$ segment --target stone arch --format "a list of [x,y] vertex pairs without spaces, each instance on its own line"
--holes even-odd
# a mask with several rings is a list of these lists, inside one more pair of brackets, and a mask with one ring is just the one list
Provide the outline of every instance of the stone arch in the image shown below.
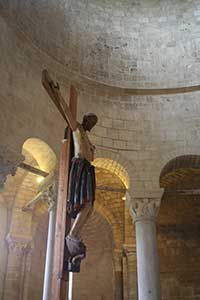
[[[99,165],[101,159],[105,169],[106,161],[106,159],[109,164],[109,167],[111,167],[111,171],[117,175],[119,175],[113,171],[116,169],[119,173],[123,183],[126,182],[125,187],[130,190],[134,189],[133,188],[134,180],[134,175],[135,167],[129,159],[128,159],[120,153],[119,152],[111,151],[102,148],[98,148],[96,154],[96,158],[95,156],[94,165],[97,160]],[[112,166],[111,164],[111,160],[113,164]]]
[[[32,246],[33,243],[37,237],[37,233],[36,229],[39,225],[41,221],[45,223],[47,220],[47,206],[45,202],[39,203],[32,210],[26,211],[22,211],[22,208],[37,195],[38,191],[38,187],[39,183],[37,181],[38,175],[36,175],[20,168],[18,168],[17,175],[21,173],[20,179],[20,183],[16,192],[14,201],[12,209],[12,215],[9,233],[11,237],[18,241],[19,244],[24,240]],[[53,151],[49,145],[43,141],[39,139],[35,138],[30,138],[26,140],[23,146],[22,151],[25,157],[25,162],[33,166],[48,172],[55,168],[56,162],[56,157]],[[12,260],[12,252],[8,258],[8,265]],[[36,275],[41,283],[43,279],[38,275]],[[8,288],[9,291],[9,280],[5,279],[7,280]],[[16,285],[20,284],[16,278]],[[24,286],[23,286],[22,289],[29,288]],[[28,265],[25,266],[28,268]]]
[[104,158],[96,158],[93,164],[97,167],[105,169],[118,176],[126,188],[129,188],[129,178],[128,174],[124,168],[118,163],[117,162],[110,159]]
[[54,152],[48,144],[42,140],[34,137],[30,138],[29,138],[24,142],[23,146],[22,151],[28,151],[34,158],[37,162],[40,168],[45,171],[48,172],[52,170],[55,166],[57,161],[56,156]]
[[168,162],[162,170],[161,173],[160,177],[164,176],[168,173],[172,172],[174,170],[181,168],[190,168],[199,169],[200,165],[200,156],[198,155],[183,155],[176,157]]
[[184,155],[200,155],[200,149],[199,145],[195,145],[189,146],[190,145],[183,147],[181,147],[177,148],[169,152],[165,153],[162,155],[160,165],[161,165],[161,169],[171,160],[177,157]]
[[161,188],[162,187],[166,187],[176,182],[177,183],[187,179],[187,178],[191,178],[195,177],[199,172],[200,174],[200,155],[197,155],[187,154],[185,155],[181,155],[174,158],[169,161],[163,168],[160,174],[160,179],[159,179]]
[[[22,152],[25,157],[25,162],[34,166],[42,170],[47,172],[51,172],[55,167],[57,162],[56,156],[54,152],[48,144],[42,140],[34,137],[33,138],[29,138],[25,141],[23,145]],[[34,174],[25,172],[24,170],[24,173],[22,177],[21,183],[16,194],[14,206],[20,208],[25,204],[20,194],[23,193],[26,185],[29,186],[30,191],[30,195],[34,196],[37,192],[37,188],[38,184],[37,180],[38,176]],[[18,168],[17,172],[22,172],[22,170]],[[42,207],[42,214],[43,212],[43,206],[45,205],[41,205]],[[31,188],[31,184],[32,182],[33,186]]]
[[157,161],[157,163],[155,160],[154,168],[154,172],[153,181],[155,182],[155,186],[157,186],[158,191],[160,187],[160,176],[163,169],[167,164],[170,161],[177,157],[185,155],[200,155],[200,149],[199,145],[195,145],[189,146],[191,145],[185,145],[187,146],[177,147],[178,148],[171,150],[173,151],[164,152]]
[[[119,216],[117,217],[118,212],[123,210],[122,208],[124,204],[122,199],[123,195],[123,191],[118,193],[114,196],[106,193],[102,191],[99,195],[101,201],[95,201],[95,209],[102,215],[103,215],[110,225],[112,230],[114,242],[114,246],[120,248],[122,244],[123,230],[122,226],[119,223]],[[103,169],[107,171],[117,177],[119,181],[120,187],[122,186],[126,189],[128,189],[130,185],[130,182],[128,173],[124,166],[119,163],[119,160],[117,161],[107,157],[99,157],[94,160],[94,165],[98,168]],[[101,202],[102,199],[102,204]]]
[[[16,193],[13,205],[12,214],[12,220],[10,228],[10,232],[14,235],[24,235],[28,236],[31,240],[33,234],[32,229],[32,215],[34,211],[26,212],[22,211],[23,206],[34,198],[38,192],[38,184],[37,180],[38,176],[32,173],[28,173],[22,169],[18,168],[17,172],[22,173],[21,182]],[[48,172],[55,168],[56,162],[56,156],[50,146],[45,142],[37,138],[29,138],[24,142],[22,150],[23,154],[25,157],[25,162],[45,171]],[[47,213],[47,205],[43,202],[37,205],[37,214],[42,214]],[[19,229],[23,223],[23,231],[19,231]]]

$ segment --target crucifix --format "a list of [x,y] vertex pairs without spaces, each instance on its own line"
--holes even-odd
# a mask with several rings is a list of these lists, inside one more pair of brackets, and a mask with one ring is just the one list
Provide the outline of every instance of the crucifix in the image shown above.
[[[94,147],[86,134],[94,127],[98,120],[96,115],[92,113],[88,113],[84,115],[83,120],[81,125],[76,119],[77,99],[77,94],[75,89],[72,85],[70,88],[69,107],[61,95],[58,83],[55,84],[45,69],[42,73],[42,83],[48,94],[62,116],[68,125],[62,145],[61,150],[59,172],[58,193],[56,219],[55,236],[54,254],[51,296],[53,300],[67,299],[63,287],[68,279],[68,272],[79,272],[81,260],[86,256],[86,248],[81,238],[80,234],[83,227],[87,221],[93,210],[93,205],[95,198],[95,189],[96,188],[94,167],[90,164],[94,157]],[[71,219],[75,220],[71,227]]]

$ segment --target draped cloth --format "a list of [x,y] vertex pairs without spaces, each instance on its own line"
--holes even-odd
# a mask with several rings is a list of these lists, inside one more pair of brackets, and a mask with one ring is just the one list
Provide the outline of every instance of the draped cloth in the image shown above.
[[76,218],[77,215],[84,206],[85,204],[89,202],[93,205],[93,204],[95,200],[95,190],[96,186],[95,177],[95,169],[88,160],[74,157],[72,160],[72,163],[70,171],[68,188],[67,211],[68,215],[73,218]]

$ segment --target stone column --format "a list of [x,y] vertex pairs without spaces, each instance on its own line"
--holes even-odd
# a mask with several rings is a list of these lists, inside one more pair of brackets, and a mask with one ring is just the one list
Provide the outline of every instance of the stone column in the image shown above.
[[18,165],[24,160],[24,156],[20,154],[17,154],[9,149],[5,146],[0,146],[0,187],[1,189],[4,185],[6,181],[8,175],[10,175],[14,176],[16,172]]
[[30,284],[32,284],[30,280],[31,280],[31,262],[33,247],[31,247],[30,252],[29,250],[26,256],[26,260],[24,262],[24,271],[23,288],[23,298],[21,299],[25,300],[29,300],[29,294],[28,296]]
[[23,300],[25,275],[26,265],[26,259],[27,255],[31,249],[31,240],[23,237],[15,236],[11,236],[10,233],[7,237],[8,249],[9,251],[7,267],[7,271],[5,281],[3,300],[16,300],[18,299]]
[[161,300],[160,284],[159,261],[157,248],[156,227],[156,219],[160,205],[160,199],[150,198],[145,198],[143,199],[135,199],[134,203],[132,203],[132,214],[133,218],[136,228],[136,240],[137,262],[138,286],[138,300]]
[[123,299],[123,276],[122,259],[122,250],[120,249],[114,249],[114,269],[115,287],[115,300],[119,300]]
[[134,245],[124,244],[123,249],[123,289],[124,291],[123,296],[123,300],[136,300],[138,299],[137,294],[137,274],[136,266],[137,262],[136,255],[136,250]]
[[43,296],[42,300],[48,300],[50,299],[51,287],[52,274],[53,262],[53,258],[54,238],[55,229],[56,215],[56,188],[54,183],[51,187],[50,185],[47,191],[46,191],[44,196],[46,196],[48,201],[49,209],[48,207],[49,216],[48,233],[47,244],[46,255],[45,270],[44,277],[43,292]]

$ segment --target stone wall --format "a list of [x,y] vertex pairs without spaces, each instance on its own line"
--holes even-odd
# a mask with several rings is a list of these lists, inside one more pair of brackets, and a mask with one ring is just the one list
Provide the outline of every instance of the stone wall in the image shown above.
[[87,246],[87,256],[85,260],[81,266],[81,273],[74,276],[74,286],[73,291],[75,299],[86,300],[86,299],[103,300],[110,300],[114,299],[114,280],[113,257],[113,245],[114,243],[112,235],[111,228],[104,218],[95,212],[86,225],[83,234],[83,238]]
[[174,241],[168,238],[167,242],[162,244],[162,250],[160,250],[161,276],[162,298],[164,300],[193,300],[200,299],[199,282],[200,273],[199,268],[200,261],[199,258],[200,251],[199,250],[200,242],[196,240],[197,241],[189,241],[187,242],[178,240]]
[[46,213],[47,214],[41,218],[43,219],[38,220],[34,220],[35,226],[37,226],[34,237],[33,242],[33,247],[30,259],[30,263],[29,270],[29,275],[28,298],[26,298],[32,300],[41,299],[42,297],[43,288],[44,270],[45,265],[46,249],[47,238],[48,220],[48,214]]
[[[117,155],[130,176],[131,185],[136,190],[154,190],[159,188],[159,178],[160,172],[166,162],[178,155],[191,154],[199,154],[198,114],[199,108],[199,93],[161,96],[133,96],[134,91],[115,88],[85,81],[77,81],[73,78],[74,83],[77,87],[79,96],[79,110],[78,115],[80,120],[83,113],[89,110],[94,112],[99,116],[99,121],[91,136],[98,149],[97,155],[104,153],[112,158]],[[1,69],[7,75],[2,77],[1,104],[5,113],[0,116],[2,125],[1,136],[1,143],[9,146],[20,152],[23,142],[29,137],[36,137],[46,141],[55,152],[59,154],[60,141],[63,135],[64,123],[42,87],[40,81],[42,68],[48,68],[55,79],[60,82],[62,91],[65,97],[70,81],[67,71],[48,55],[30,44],[28,39],[24,38],[23,34],[11,25],[4,13],[1,19],[2,37],[2,46],[4,59],[1,60]],[[13,133],[18,130],[17,139],[13,139]],[[14,57],[11,49],[16,49]],[[17,70],[20,70],[20,76],[17,76]],[[23,45],[23,52],[21,50],[19,45]],[[6,122],[8,117],[11,122]]]
[[200,299],[199,282],[200,272],[199,268],[200,260],[200,255],[199,247],[200,249],[199,228],[200,230],[199,215],[200,210],[199,203],[200,198],[199,195],[194,196],[172,195],[166,194],[163,199],[160,210],[158,228],[158,243],[160,259],[161,280],[162,290],[162,300],[174,300],[183,299],[191,300]]

